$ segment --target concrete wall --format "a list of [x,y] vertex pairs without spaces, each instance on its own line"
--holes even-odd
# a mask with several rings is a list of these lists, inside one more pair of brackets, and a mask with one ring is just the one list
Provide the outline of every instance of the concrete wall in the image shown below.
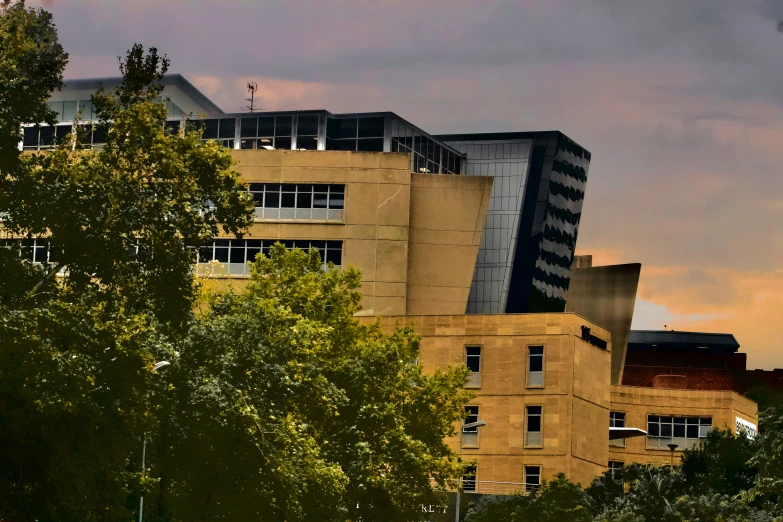
[[[756,403],[747,398],[732,391],[706,390],[682,390],[643,388],[627,386],[611,386],[611,410],[626,412],[626,426],[637,428],[647,431],[647,415],[698,417],[712,417],[712,427],[734,430],[737,416],[758,426],[758,409]],[[669,464],[671,460],[671,452],[667,449],[650,449],[646,437],[626,438],[626,448],[609,447],[609,459],[626,463],[636,462],[658,464]],[[674,452],[675,463],[682,455],[681,447]]]
[[[404,154],[331,151],[235,150],[232,154],[237,163],[236,169],[247,183],[345,183],[344,217],[342,221],[256,220],[244,238],[251,239],[288,239],[343,240],[342,267],[352,266],[362,271],[363,315],[399,315],[413,312],[443,314],[464,313],[492,185],[492,178],[410,173],[410,158]],[[243,285],[244,279],[220,279],[211,282],[214,286]]]
[[[422,338],[419,362],[427,372],[465,364],[465,346],[481,346],[481,385],[471,389],[477,394],[470,404],[479,405],[479,419],[488,423],[478,430],[478,447],[463,448],[460,435],[446,441],[466,459],[476,461],[479,491],[505,493],[501,482],[524,482],[524,465],[542,466],[542,478],[551,479],[558,471],[585,485],[606,469],[608,460],[609,388],[608,383],[611,364],[611,344],[604,350],[581,340],[581,326],[587,325],[596,336],[609,341],[609,332],[574,314],[511,314],[502,315],[413,316],[381,318],[381,325],[389,332],[397,323],[413,325]],[[542,443],[540,447],[525,447],[525,410],[528,405],[542,406]],[[544,387],[530,387],[527,382],[528,346],[544,346]]]
[[571,270],[570,282],[565,310],[580,315],[605,328],[611,332],[613,350],[612,361],[611,384],[622,384],[622,376],[641,267],[639,263],[575,269]]

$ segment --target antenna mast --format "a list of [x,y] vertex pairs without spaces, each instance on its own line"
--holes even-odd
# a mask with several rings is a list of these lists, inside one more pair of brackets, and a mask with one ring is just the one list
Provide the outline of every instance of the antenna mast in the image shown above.
[[250,104],[248,107],[250,113],[253,113],[255,111],[254,100],[254,96],[258,89],[258,85],[257,82],[247,82],[247,90],[250,97],[245,100],[250,102]]

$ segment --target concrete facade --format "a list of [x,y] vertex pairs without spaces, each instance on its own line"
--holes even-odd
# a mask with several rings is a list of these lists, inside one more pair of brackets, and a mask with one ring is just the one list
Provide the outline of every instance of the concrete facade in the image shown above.
[[[648,432],[648,416],[659,416],[685,418],[710,418],[712,428],[729,429],[735,432],[738,418],[748,423],[758,426],[758,408],[755,402],[735,392],[728,390],[696,390],[647,388],[627,386],[611,386],[611,410],[624,413],[626,427],[640,428]],[[633,437],[625,440],[625,447],[615,443],[610,446],[609,457],[611,461],[626,463],[637,462],[664,465],[672,462],[672,453],[665,445],[666,441],[654,441],[649,437]],[[683,448],[682,443],[673,453],[675,463],[679,462]]]
[[[486,423],[470,441],[463,432],[447,441],[466,460],[476,462],[477,493],[508,493],[525,482],[524,470],[526,466],[539,466],[542,479],[549,479],[563,471],[573,480],[586,486],[596,476],[605,470],[608,462],[608,429],[610,405],[609,380],[611,365],[611,348],[609,332],[574,314],[553,314],[464,315],[383,317],[380,323],[385,330],[392,330],[396,324],[413,325],[422,338],[419,362],[427,372],[466,363],[466,347],[481,347],[480,381],[469,386],[476,395],[469,405],[478,407],[478,418]],[[543,347],[543,384],[532,383],[528,370],[530,346]],[[526,406],[541,406],[541,429],[538,442],[526,439]],[[581,326],[589,326],[593,334],[607,341],[607,349],[599,348],[581,338]]]
[[606,266],[571,269],[570,283],[565,310],[581,315],[611,331],[613,350],[611,384],[621,384],[638,285],[641,269],[641,264],[623,264]]
[[[352,266],[362,271],[363,315],[401,315],[413,313],[464,313],[492,186],[492,178],[411,173],[409,159],[405,154],[331,151],[235,150],[236,169],[247,183],[344,185],[344,208],[341,219],[329,220],[297,219],[256,219],[244,239],[340,241],[342,245],[342,267]],[[199,269],[218,285],[245,283],[246,275],[231,275],[226,265],[210,264]]]

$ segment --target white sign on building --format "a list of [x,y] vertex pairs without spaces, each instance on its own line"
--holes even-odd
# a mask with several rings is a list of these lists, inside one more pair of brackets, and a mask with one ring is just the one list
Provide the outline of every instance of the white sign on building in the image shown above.
[[757,434],[757,426],[754,424],[739,417],[736,417],[736,433],[737,435],[744,429],[748,438],[751,439],[755,439]]

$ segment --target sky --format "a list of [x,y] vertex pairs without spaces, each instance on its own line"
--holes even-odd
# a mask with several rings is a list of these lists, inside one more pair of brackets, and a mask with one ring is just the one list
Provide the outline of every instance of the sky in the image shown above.
[[576,253],[594,255],[594,264],[643,263],[633,328],[733,333],[748,356],[748,368],[783,368],[783,33],[776,28],[783,17],[783,0],[414,0],[27,0],[30,6],[44,6],[53,13],[62,43],[71,56],[66,78],[118,75],[117,60],[135,42],[156,47],[171,59],[171,71],[182,74],[227,112],[244,111],[247,81],[256,81],[262,109],[325,109],[335,112],[394,111],[431,133],[560,130],[593,153]]

